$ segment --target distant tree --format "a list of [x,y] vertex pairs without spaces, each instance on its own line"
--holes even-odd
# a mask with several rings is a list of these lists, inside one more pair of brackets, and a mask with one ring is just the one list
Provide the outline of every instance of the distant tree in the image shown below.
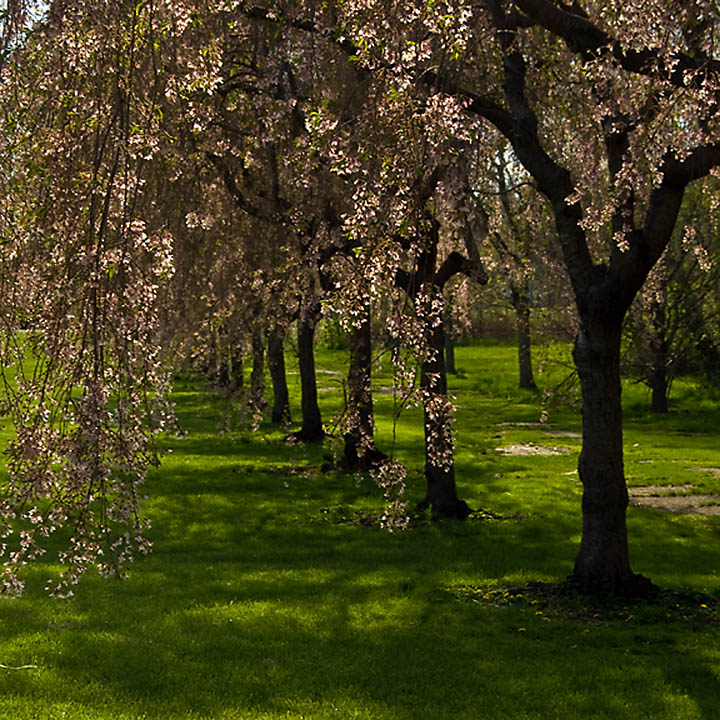
[[714,199],[696,193],[691,207],[682,213],[672,240],[651,273],[645,286],[638,295],[628,314],[625,327],[626,347],[623,358],[627,371],[647,385],[651,392],[651,412],[668,413],[668,403],[673,380],[681,373],[694,373],[707,376],[720,347],[720,337],[717,331],[720,324],[720,263],[718,257],[716,218],[713,213]]

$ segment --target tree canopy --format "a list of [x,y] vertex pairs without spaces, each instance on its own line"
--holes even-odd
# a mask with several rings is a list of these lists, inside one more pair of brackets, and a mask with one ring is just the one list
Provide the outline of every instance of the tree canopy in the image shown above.
[[8,404],[18,434],[9,451],[9,477],[2,504],[5,532],[18,538],[6,547],[5,586],[19,590],[17,569],[42,552],[42,537],[65,525],[73,528],[60,594],[92,563],[107,571],[122,567],[132,552],[146,550],[137,488],[152,457],[152,434],[164,426],[172,351],[193,337],[217,348],[252,327],[259,334],[299,316],[311,332],[323,306],[335,308],[346,327],[362,328],[368,304],[389,301],[398,368],[407,357],[421,369],[416,398],[425,408],[428,502],[447,514],[463,516],[452,473],[452,412],[442,365],[444,286],[457,273],[487,282],[479,244],[500,236],[513,211],[507,202],[484,202],[482,194],[502,157],[501,177],[526,185],[524,233],[550,228],[573,292],[580,325],[574,354],[583,394],[583,538],[572,578],[584,589],[629,593],[645,591],[650,583],[629,569],[620,394],[620,343],[624,317],[673,235],[688,189],[696,180],[713,217],[717,215],[715,185],[701,182],[720,165],[718,10],[713,2],[565,2],[558,0],[259,2],[238,0],[54,1],[41,11],[19,1],[6,4],[0,35],[2,118],[0,193],[2,360]]

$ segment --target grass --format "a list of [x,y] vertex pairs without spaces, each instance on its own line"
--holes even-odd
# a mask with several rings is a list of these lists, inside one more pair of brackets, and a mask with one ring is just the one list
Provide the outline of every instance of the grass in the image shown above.
[[[50,600],[42,589],[51,566],[27,568],[28,588],[23,598],[0,601],[0,663],[18,670],[0,668],[0,718],[187,719],[365,718],[369,719],[516,718],[715,718],[720,694],[720,636],[716,603],[720,597],[719,517],[668,514],[649,508],[628,509],[633,567],[668,590],[654,605],[549,597],[530,582],[558,583],[570,572],[580,536],[580,492],[575,471],[581,440],[571,435],[547,435],[547,430],[579,431],[578,410],[552,409],[547,426],[533,426],[541,413],[540,394],[514,389],[514,349],[501,344],[457,348],[458,376],[450,381],[458,402],[457,469],[459,493],[471,506],[513,519],[434,523],[424,519],[405,532],[391,534],[356,520],[381,511],[382,497],[371,481],[319,470],[334,448],[291,446],[268,424],[253,434],[233,425],[224,401],[187,380],[179,382],[174,401],[187,436],[162,440],[163,464],[149,477],[147,510],[153,521],[154,553],[138,562],[125,582],[86,576],[71,600]],[[646,413],[644,390],[630,385],[625,393],[627,472],[630,484],[694,485],[705,493],[720,493],[720,479],[695,467],[720,467],[720,416],[717,400],[689,381],[677,383],[674,410],[662,419]],[[415,409],[401,415],[394,448],[409,467],[410,497],[423,496],[421,414]],[[392,438],[392,396],[377,395],[379,446],[388,449]],[[502,456],[495,448],[524,443],[565,447],[566,455]],[[321,405],[326,418],[338,409],[340,375],[321,374]],[[342,371],[344,353],[324,351],[317,357],[320,369]],[[549,362],[539,380],[549,388],[562,378]],[[299,416],[296,376],[291,375],[294,417]],[[377,386],[389,385],[387,368],[376,377]]]

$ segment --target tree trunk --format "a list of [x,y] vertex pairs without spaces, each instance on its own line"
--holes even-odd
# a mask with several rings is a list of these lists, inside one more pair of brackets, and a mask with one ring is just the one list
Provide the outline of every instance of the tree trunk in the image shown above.
[[439,516],[464,519],[472,512],[467,503],[458,498],[455,484],[450,402],[447,396],[447,382],[443,352],[445,344],[445,333],[442,323],[428,330],[434,355],[422,363],[420,384],[423,395],[425,443],[427,495],[419,505],[420,510],[430,505]]
[[349,469],[368,469],[387,456],[376,448],[373,437],[374,430],[373,404],[371,386],[372,345],[371,340],[371,326],[369,308],[366,308],[362,325],[353,329],[350,338],[350,363],[348,375],[348,419],[344,437],[344,450],[343,465]]
[[529,293],[526,285],[520,288],[514,285],[511,287],[512,301],[516,316],[516,321],[518,345],[519,379],[519,388],[534,389],[536,386],[533,375],[531,349],[531,334]]
[[242,346],[238,344],[234,346],[229,354],[229,365],[228,367],[230,379],[230,388],[233,392],[244,386],[243,357]]
[[316,326],[319,316],[319,306],[315,303],[311,308],[303,308],[300,314],[297,325],[299,367],[301,383],[301,401],[302,423],[301,429],[295,434],[298,440],[309,442],[321,442],[324,437],[321,415],[317,399],[317,388],[314,355],[314,338]]
[[658,301],[654,304],[652,321],[654,336],[652,342],[652,362],[650,384],[652,396],[651,403],[651,411],[655,413],[668,413],[668,395],[669,383],[667,369],[667,343],[665,338],[666,314],[664,303]]
[[445,365],[446,373],[455,375],[457,371],[456,372],[454,349],[454,342],[452,334],[453,330],[452,316],[449,312],[445,314],[445,338],[444,342],[445,360]]
[[216,383],[219,388],[229,388],[231,384],[231,378],[228,358],[223,356],[218,361],[216,367]]
[[655,355],[654,360],[654,365],[652,369],[651,386],[651,411],[654,413],[668,413],[669,409],[668,400],[668,390],[669,386],[664,354],[660,356]]
[[278,327],[273,327],[268,336],[268,363],[273,389],[273,402],[271,422],[277,424],[289,424],[291,421],[288,389],[287,384],[283,345],[284,331]]
[[253,406],[260,410],[264,409],[267,404],[264,397],[265,386],[264,375],[264,360],[265,350],[262,335],[258,330],[254,330],[252,337],[252,349],[253,363],[250,380],[250,401]]
[[620,368],[621,320],[591,320],[584,318],[574,346],[573,356],[580,379],[582,396],[583,445],[578,464],[579,475],[583,485],[583,521],[582,540],[571,580],[585,591],[631,595],[647,592],[653,586],[647,579],[632,572],[629,561],[626,522],[628,495],[624,473]]

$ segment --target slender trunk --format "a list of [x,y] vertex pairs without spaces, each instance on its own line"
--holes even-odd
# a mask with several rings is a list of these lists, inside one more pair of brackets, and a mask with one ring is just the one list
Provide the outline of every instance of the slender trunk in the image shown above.
[[242,348],[239,344],[233,348],[229,354],[229,366],[230,386],[233,391],[235,391],[244,386],[243,357]]
[[663,353],[660,358],[655,354],[654,361],[654,367],[652,368],[651,387],[651,411],[654,413],[668,413],[669,409],[668,400],[668,391],[669,385],[666,368],[664,362],[665,358]]
[[224,356],[218,359],[216,374],[216,383],[218,387],[225,388],[229,388],[231,383],[229,366],[228,362],[228,358]]
[[446,373],[456,375],[454,348],[452,316],[448,311],[445,315],[445,337],[444,344]]
[[273,389],[273,403],[271,421],[276,424],[289,424],[291,420],[289,402],[289,396],[287,384],[283,345],[284,331],[278,327],[273,327],[268,336],[268,363]]
[[582,509],[583,513],[582,541],[571,579],[585,591],[633,595],[647,591],[653,585],[644,577],[633,573],[629,564],[626,518],[628,495],[624,473],[620,368],[620,344],[622,319],[603,320],[583,318],[582,328],[576,339],[573,356],[580,379],[582,396],[583,442],[578,468],[583,487]]
[[519,387],[533,390],[536,386],[533,375],[531,348],[531,333],[529,291],[525,282],[522,287],[511,286],[512,302],[516,316],[517,337],[518,345]]
[[267,406],[264,396],[265,387],[264,374],[264,361],[265,349],[262,335],[258,330],[254,330],[252,338],[252,349],[253,363],[250,380],[250,402],[256,408],[261,410]]
[[216,356],[215,369],[215,379],[217,387],[232,389],[232,374],[230,350],[226,332],[223,327],[216,329],[213,338],[213,349]]
[[652,362],[650,384],[652,396],[651,401],[651,411],[655,413],[668,413],[668,396],[669,382],[667,370],[667,343],[665,339],[665,332],[666,316],[664,303],[656,302],[653,313],[653,329],[654,337],[652,343]]
[[350,363],[348,375],[348,419],[344,437],[344,466],[350,469],[367,469],[386,456],[376,448],[374,441],[374,428],[373,405],[371,386],[372,345],[371,340],[371,326],[369,308],[365,308],[362,325],[353,329],[350,338]]
[[300,440],[307,442],[320,442],[324,437],[321,414],[318,406],[314,351],[314,338],[316,326],[319,316],[319,307],[316,303],[312,308],[303,308],[298,319],[297,327],[299,368],[301,383],[301,401],[302,425],[296,436]]
[[467,504],[458,498],[454,472],[453,443],[451,433],[451,406],[447,394],[447,382],[443,352],[445,344],[445,334],[442,322],[429,330],[433,356],[422,363],[420,385],[423,393],[425,444],[427,493],[419,508],[431,506],[439,516],[465,519],[471,511]]

